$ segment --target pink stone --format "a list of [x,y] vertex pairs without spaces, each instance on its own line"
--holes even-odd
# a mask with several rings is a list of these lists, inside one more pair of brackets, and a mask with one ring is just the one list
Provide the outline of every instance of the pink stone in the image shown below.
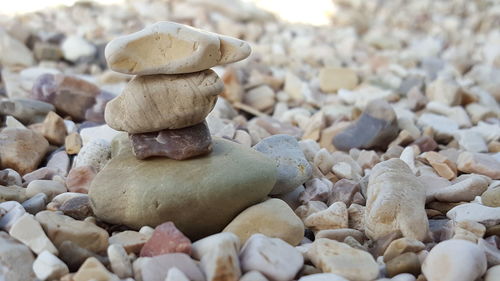
[[180,231],[176,228],[173,222],[166,222],[156,227],[151,237],[145,244],[140,253],[140,257],[151,257],[171,253],[185,253],[189,255],[191,252],[191,241]]
[[88,193],[88,190],[93,179],[96,175],[96,172],[94,168],[90,166],[82,166],[71,169],[66,180],[66,184],[68,191],[73,192],[84,193]]
[[206,154],[212,152],[212,139],[206,122],[203,122],[196,125],[179,129],[168,129],[157,132],[137,134],[130,134],[130,138],[132,143],[134,153],[138,159],[143,159],[155,156],[165,156],[173,159],[180,160],[191,158],[197,156]]

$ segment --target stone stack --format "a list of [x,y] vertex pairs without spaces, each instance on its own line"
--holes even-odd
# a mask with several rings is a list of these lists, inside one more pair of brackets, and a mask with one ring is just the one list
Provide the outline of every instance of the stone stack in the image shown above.
[[159,22],[138,32],[112,40],[106,47],[105,54],[109,67],[113,70],[122,73],[136,75],[127,85],[122,94],[108,103],[105,110],[105,122],[112,128],[129,133],[135,155],[139,160],[155,156],[165,156],[172,159],[181,160],[209,153],[212,149],[212,141],[205,119],[216,103],[217,97],[223,90],[223,82],[210,67],[238,61],[247,57],[251,50],[249,44],[237,39],[203,31],[173,22]]

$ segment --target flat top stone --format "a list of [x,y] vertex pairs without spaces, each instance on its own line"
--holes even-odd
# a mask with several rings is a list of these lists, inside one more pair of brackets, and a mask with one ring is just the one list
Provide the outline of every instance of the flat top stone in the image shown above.
[[238,39],[204,31],[188,26],[172,22],[162,21],[149,26],[140,31],[114,39],[106,46],[105,56],[110,68],[115,71],[127,74],[143,75],[154,74],[175,74],[195,72],[210,68],[216,65],[239,61],[249,56],[251,49],[249,44]]

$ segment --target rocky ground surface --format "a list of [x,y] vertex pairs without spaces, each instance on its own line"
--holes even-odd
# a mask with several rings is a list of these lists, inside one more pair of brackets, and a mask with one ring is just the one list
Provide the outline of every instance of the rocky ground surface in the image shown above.
[[[241,281],[338,280],[451,281],[500,280],[500,5],[495,1],[334,1],[337,8],[329,26],[313,26],[287,23],[260,9],[234,1],[152,1],[130,1],[122,5],[104,6],[84,2],[68,7],[0,19],[1,115],[0,160],[0,280],[16,281],[45,280]],[[190,160],[138,160],[130,153],[127,135],[110,128],[104,121],[104,110],[108,101],[120,94],[133,76],[109,71],[103,49],[111,39],[135,32],[162,19],[173,21],[245,40],[251,44],[252,55],[238,63],[213,68],[226,85],[206,121],[213,138],[211,154]],[[151,124],[156,119],[152,115],[136,115],[137,123]],[[148,44],[139,46],[147,57]],[[182,96],[173,104],[183,104]]]

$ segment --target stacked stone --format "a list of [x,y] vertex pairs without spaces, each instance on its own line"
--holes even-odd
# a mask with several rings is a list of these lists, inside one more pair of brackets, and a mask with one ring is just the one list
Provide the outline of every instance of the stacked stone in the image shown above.
[[238,61],[246,58],[251,52],[249,44],[237,39],[200,30],[184,25],[171,22],[159,22],[138,32],[112,40],[106,47],[105,54],[108,65],[113,71],[136,75],[126,86],[122,94],[108,103],[105,110],[105,119],[107,124],[114,129],[128,132],[131,140],[135,156],[139,159],[143,159],[154,156],[165,156],[177,160],[181,160],[209,153],[212,149],[212,139],[205,119],[215,105],[218,96],[223,90],[223,81],[210,68],[214,66]]

